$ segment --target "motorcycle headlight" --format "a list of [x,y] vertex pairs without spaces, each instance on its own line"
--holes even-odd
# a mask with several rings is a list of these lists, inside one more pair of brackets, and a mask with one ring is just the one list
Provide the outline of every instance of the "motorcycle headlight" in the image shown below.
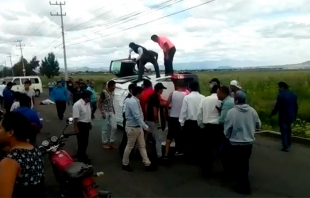
[[42,142],[42,146],[47,147],[49,145],[49,141],[45,140]]
[[58,137],[56,136],[52,136],[51,138],[51,142],[56,143],[58,139]]

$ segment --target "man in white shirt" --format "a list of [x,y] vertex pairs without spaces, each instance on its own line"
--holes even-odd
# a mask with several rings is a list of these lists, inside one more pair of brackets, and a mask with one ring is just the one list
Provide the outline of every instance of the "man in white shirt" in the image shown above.
[[180,114],[179,121],[185,136],[188,141],[187,143],[188,145],[185,154],[186,161],[191,164],[198,164],[199,155],[198,154],[199,148],[199,144],[197,144],[197,139],[200,138],[200,134],[201,130],[198,126],[197,121],[197,117],[200,103],[205,97],[198,92],[199,88],[199,83],[194,81],[189,84],[189,86],[191,93],[184,97]]
[[35,98],[34,100],[35,96],[35,90],[34,92],[33,88],[30,88],[31,84],[31,81],[30,80],[26,80],[24,83],[24,90],[21,91],[21,93],[25,93],[27,95],[31,98],[31,108],[34,108],[35,102]]
[[129,51],[129,59],[131,59],[131,54],[133,50],[136,54],[140,54],[139,55],[136,59],[137,64],[138,68],[138,80],[141,82],[145,67],[145,64],[149,62],[153,64],[155,71],[156,75],[156,79],[160,77],[159,67],[157,61],[158,56],[157,52],[156,55],[153,51],[149,51],[145,48],[139,45],[132,42],[129,45],[130,50]]
[[77,135],[77,139],[78,149],[77,153],[78,157],[78,160],[82,162],[89,163],[90,161],[86,153],[88,145],[89,133],[92,127],[91,118],[91,111],[90,102],[92,94],[93,93],[87,90],[84,90],[82,94],[82,95],[81,99],[76,102],[73,106],[74,129],[78,134]]
[[208,177],[212,170],[212,163],[214,158],[214,154],[218,151],[221,143],[223,142],[224,136],[222,125],[219,124],[220,112],[219,110],[221,106],[221,102],[218,98],[217,93],[218,88],[219,90],[219,85],[213,84],[210,88],[211,95],[204,98],[200,104],[199,111],[197,118],[198,125],[202,128],[202,135],[200,139],[201,141],[200,146],[201,144],[201,150],[200,148],[201,153],[202,161],[201,159],[202,165],[202,170],[203,176]]

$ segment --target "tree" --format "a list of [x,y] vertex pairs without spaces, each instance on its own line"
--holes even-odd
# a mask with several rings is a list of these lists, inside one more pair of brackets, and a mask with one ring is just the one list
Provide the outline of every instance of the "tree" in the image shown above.
[[55,76],[59,74],[59,64],[56,58],[54,53],[52,52],[47,54],[49,55],[42,60],[41,63],[40,72],[43,76],[44,75],[49,78],[53,78]]
[[39,62],[36,57],[35,55],[31,60],[29,63],[25,58],[24,58],[18,62],[14,64],[13,69],[15,77],[16,76],[23,76],[23,62],[25,68],[26,76],[32,75],[36,75],[36,72],[32,71],[34,70],[39,66]]

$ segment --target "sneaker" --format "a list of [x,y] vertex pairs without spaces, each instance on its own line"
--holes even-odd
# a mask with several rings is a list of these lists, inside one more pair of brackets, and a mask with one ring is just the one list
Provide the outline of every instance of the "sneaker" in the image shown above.
[[290,151],[286,148],[282,148],[281,151],[285,152],[289,152]]
[[170,159],[167,157],[163,157],[162,160],[162,165],[165,166],[169,165],[170,163]]
[[111,147],[107,144],[103,144],[103,148],[107,150],[111,149]]
[[153,171],[157,171],[158,170],[157,166],[150,164],[152,165],[146,166],[145,167],[145,171],[152,172]]
[[236,185],[238,186],[234,186],[233,189],[236,193],[241,194],[247,195],[251,194],[251,189],[248,187],[243,187]]
[[128,165],[122,165],[122,169],[128,172],[133,172],[133,169]]
[[175,152],[175,154],[173,155],[178,156],[183,156],[185,154],[182,152]]
[[116,149],[116,145],[115,147],[114,143],[110,143],[108,146],[111,148],[109,149]]

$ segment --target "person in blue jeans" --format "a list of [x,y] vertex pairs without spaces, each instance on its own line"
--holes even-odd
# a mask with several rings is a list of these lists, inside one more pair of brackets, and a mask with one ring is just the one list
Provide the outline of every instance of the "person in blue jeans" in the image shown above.
[[95,118],[94,113],[96,112],[97,108],[97,95],[95,90],[94,89],[94,82],[90,82],[89,87],[88,85],[87,90],[91,92],[92,94],[90,103],[91,107],[91,118],[93,119]]
[[282,144],[282,151],[287,152],[289,151],[287,150],[291,147],[292,131],[292,125],[295,120],[296,120],[298,112],[298,106],[297,97],[294,93],[289,90],[289,87],[287,83],[283,82],[279,82],[278,84],[278,88],[279,92],[278,94],[276,103],[271,113],[270,117],[274,116],[274,115],[278,114],[278,120],[280,129]]
[[38,115],[36,111],[31,108],[31,99],[25,94],[20,94],[19,99],[20,106],[13,111],[21,114],[27,118],[30,121],[31,125],[31,134],[29,138],[29,142],[34,145],[35,145],[36,141],[36,137],[37,135],[40,131],[43,126]]
[[51,100],[55,102],[58,116],[59,118],[59,120],[63,120],[65,109],[66,111],[66,106],[68,99],[68,90],[64,87],[63,87],[61,82],[60,81],[56,84],[58,85],[53,89],[51,96]]

